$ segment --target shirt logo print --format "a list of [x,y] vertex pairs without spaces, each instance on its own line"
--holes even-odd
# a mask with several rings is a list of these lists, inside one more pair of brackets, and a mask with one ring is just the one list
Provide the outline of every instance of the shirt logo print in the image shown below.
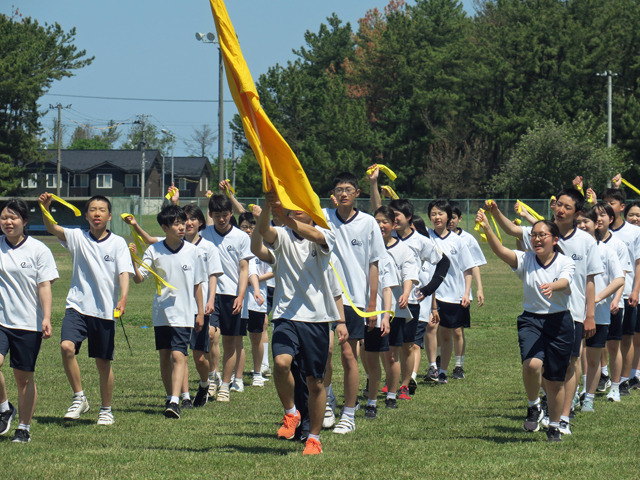
[[575,261],[578,261],[583,260],[584,257],[580,255],[574,254],[570,257]]
[[21,268],[32,268],[34,267],[30,264],[26,262],[23,262],[20,264]]
[[104,261],[109,262],[115,262],[115,257],[109,255],[105,255],[104,257]]
[[183,271],[191,271],[192,269],[193,268],[189,265],[183,265],[182,267]]
[[362,246],[363,244],[363,242],[358,240],[354,238],[354,239],[351,240],[351,245],[356,246]]

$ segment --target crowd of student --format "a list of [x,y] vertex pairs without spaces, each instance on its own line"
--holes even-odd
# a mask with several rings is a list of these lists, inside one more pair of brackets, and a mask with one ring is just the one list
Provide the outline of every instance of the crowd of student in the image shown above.
[[[150,237],[130,214],[122,216],[137,240],[133,245],[107,230],[112,208],[106,197],[92,197],[84,208],[89,231],[58,227],[48,212],[53,197],[45,192],[40,198],[45,226],[72,255],[72,277],[61,330],[62,361],[74,398],[64,417],[73,421],[91,409],[83,390],[77,356],[84,339],[99,371],[101,400],[97,424],[113,425],[112,399],[115,320],[125,314],[131,277],[136,284],[152,278],[158,287],[152,305],[152,318],[166,400],[163,411],[166,418],[179,418],[185,409],[202,407],[210,400],[227,402],[245,389],[242,378],[245,360],[243,338],[249,333],[253,360],[252,387],[262,387],[272,374],[269,358],[268,316],[272,313],[273,379],[285,412],[277,437],[305,441],[304,454],[321,454],[320,432],[323,427],[341,435],[355,431],[360,381],[358,363],[360,356],[366,372],[364,418],[378,417],[377,393],[385,393],[385,408],[398,409],[398,400],[409,401],[416,391],[422,348],[429,363],[423,380],[447,384],[452,354],[455,362],[450,378],[464,379],[465,329],[469,327],[473,279],[479,306],[485,302],[479,268],[487,262],[474,236],[457,227],[463,215],[458,206],[440,198],[427,206],[431,229],[414,212],[410,201],[397,198],[382,206],[378,184],[379,166],[369,168],[372,216],[354,207],[360,192],[357,177],[347,172],[336,176],[332,190],[335,208],[323,210],[330,229],[320,228],[305,211],[285,211],[274,192],[267,193],[265,209],[253,205],[250,212],[236,200],[226,181],[220,184],[221,193],[210,196],[207,218],[193,203],[180,208],[178,189],[170,188],[170,201],[156,217],[166,237]],[[542,423],[551,442],[571,433],[570,418],[580,403],[583,412],[594,412],[594,392],[610,389],[607,399],[617,401],[639,385],[640,325],[635,324],[640,283],[640,230],[626,220],[640,225],[640,202],[626,203],[623,190],[607,189],[601,203],[595,203],[595,192],[586,191],[593,206],[588,208],[580,191],[570,187],[560,192],[552,205],[554,220],[537,220],[518,203],[515,210],[533,225],[529,228],[511,222],[488,200],[475,219],[494,253],[511,267],[524,284],[523,313],[517,319],[525,389],[529,403],[523,429],[536,432]],[[51,251],[41,242],[27,235],[28,208],[21,200],[9,200],[0,213],[0,365],[9,352],[18,388],[18,409],[8,401],[4,378],[0,372],[0,434],[6,433],[18,411],[20,421],[12,441],[28,443],[37,394],[33,374],[42,339],[51,337],[51,283],[59,277]],[[335,331],[344,374],[344,402],[340,414],[332,387]],[[193,401],[189,393],[187,355],[190,347],[200,381]],[[490,227],[491,215],[504,232],[517,238],[518,250],[506,249]],[[580,370],[583,375],[583,394],[578,387]],[[383,368],[387,382],[381,389]]]

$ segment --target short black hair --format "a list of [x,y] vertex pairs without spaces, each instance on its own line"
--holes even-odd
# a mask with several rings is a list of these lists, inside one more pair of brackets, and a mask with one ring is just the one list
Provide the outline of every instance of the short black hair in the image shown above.
[[[24,201],[17,198],[11,198],[3,204],[0,210],[0,214],[6,208],[16,213],[22,219],[24,223],[27,223],[29,219],[29,209],[28,205]],[[27,229],[25,225],[23,228],[23,235],[27,235]]]
[[[595,224],[597,224],[598,213],[595,207],[587,206],[589,205],[584,205],[579,215],[590,220]],[[596,228],[595,234],[596,240],[600,241],[601,237],[600,233]]]
[[177,220],[184,222],[187,220],[187,215],[184,210],[180,207],[176,205],[165,205],[157,216],[157,221],[159,225],[169,227],[173,225]]
[[412,220],[414,212],[414,207],[411,201],[407,199],[393,199],[389,204],[390,208],[401,213],[410,221]]
[[250,212],[246,211],[239,215],[238,220],[238,224],[240,225],[245,221],[249,223],[251,225],[256,225],[256,221],[254,215]]
[[213,194],[209,200],[208,208],[211,213],[229,212],[233,211],[231,200],[226,195],[222,194]]
[[452,213],[456,215],[459,218],[463,217],[462,216],[462,211],[458,202],[452,201],[449,202],[452,209]]
[[[640,209],[640,201],[633,201],[626,204],[625,205],[624,214],[625,220],[627,216],[632,207],[639,207]],[[612,208],[607,204],[605,205],[610,208]]]
[[617,201],[622,204],[626,204],[626,193],[621,189],[607,188],[604,192],[602,196],[602,200],[605,201],[609,198]]
[[90,205],[93,201],[101,201],[107,203],[109,212],[111,215],[112,209],[111,203],[107,197],[100,195],[94,195],[86,202],[85,207],[85,213],[87,213],[89,209]]
[[374,213],[374,217],[379,214],[384,216],[387,220],[389,220],[391,224],[395,224],[395,214],[394,210],[390,207],[386,205],[381,205]]
[[333,180],[333,185],[332,190],[339,184],[345,183],[350,184],[357,190],[359,188],[358,183],[356,176],[349,172],[342,172],[335,176]]
[[[615,219],[615,214],[612,207],[607,203],[599,202],[592,207],[599,213],[603,211],[610,217],[612,224]],[[625,215],[626,217],[627,209],[635,203],[640,207],[640,202],[633,202],[625,208]]]
[[184,212],[188,215],[196,218],[201,224],[197,230],[200,231],[206,228],[206,220],[202,211],[198,205],[194,204],[188,204],[183,207]]
[[433,208],[437,208],[440,210],[445,212],[447,216],[447,222],[451,220],[452,214],[452,208],[448,200],[444,198],[440,198],[430,202],[428,206],[428,212],[429,218],[431,212]]
[[416,231],[422,235],[427,237],[431,237],[430,236],[423,218],[422,217],[418,215],[414,215],[412,218],[412,224]]
[[558,201],[561,196],[568,196],[573,200],[575,204],[575,208],[576,212],[581,211],[584,205],[584,199],[585,201],[584,195],[580,193],[576,188],[569,187],[560,191],[556,196]]

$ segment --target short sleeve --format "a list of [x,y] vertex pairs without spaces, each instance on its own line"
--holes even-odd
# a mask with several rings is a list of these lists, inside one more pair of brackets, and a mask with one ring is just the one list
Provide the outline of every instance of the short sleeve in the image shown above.
[[617,254],[622,270],[628,272],[634,271],[634,267],[629,256],[629,251],[626,246],[622,241],[617,241],[616,244],[617,250]]
[[569,282],[569,287],[565,291],[566,294],[571,294],[571,289],[570,291],[572,281],[575,273],[575,262],[571,259],[569,257],[563,256],[564,260],[561,270],[558,276],[560,278],[567,279]]
[[36,283],[39,284],[44,282],[56,280],[59,276],[56,264],[52,252],[45,246],[43,246],[38,253],[36,265],[37,272],[36,275]]
[[411,254],[407,254],[404,259],[402,267],[402,283],[407,280],[411,280],[415,282],[414,283],[419,281],[420,267],[416,261],[415,256]]
[[203,253],[198,249],[195,256],[194,279],[194,284],[196,285],[204,283],[208,281],[208,276],[206,273],[205,263],[203,257]]
[[594,241],[589,247],[587,251],[587,275],[593,275],[600,274],[604,272],[604,267],[602,263],[601,257],[598,250],[597,243]]
[[223,274],[223,271],[221,263],[219,254],[216,247],[212,244],[206,251],[207,259],[207,276],[211,276],[213,275],[218,276]]
[[79,231],[82,235],[81,229],[71,228],[63,228],[64,233],[65,235],[66,241],[59,240],[60,244],[72,254],[76,251],[78,243],[78,239],[77,235]]
[[[153,269],[153,262],[154,264],[153,257],[153,248],[151,245],[145,252],[142,261],[144,264]],[[150,275],[148,270],[143,267],[139,267],[139,271],[142,277],[143,281]]]
[[371,252],[369,262],[370,264],[376,261],[380,261],[386,252],[386,249],[382,235],[374,219],[372,219],[371,238]]
[[533,250],[530,235],[532,231],[532,227],[521,227],[523,236],[522,237],[522,246],[526,252],[532,252]]
[[465,236],[466,241],[465,242],[473,259],[475,264],[474,266],[479,266],[486,265],[487,263],[486,259],[483,253],[477,240],[470,234]]
[[610,271],[610,279],[624,278],[625,276],[622,268],[621,263],[616,254],[612,249],[609,249],[608,254],[609,257],[608,260]]
[[[640,259],[640,234],[634,238],[633,248],[634,258],[630,260],[635,267],[635,261],[639,259]],[[629,225],[630,227],[634,227],[630,224]]]
[[323,234],[328,247],[328,249],[326,250],[318,245],[318,252],[324,255],[330,255],[334,248],[336,242],[336,238],[335,234],[332,230],[323,228],[316,225],[315,228]]
[[421,262],[427,262],[433,265],[437,265],[442,258],[442,252],[438,248],[436,244],[429,238],[423,236],[422,241]]
[[476,266],[476,263],[473,258],[469,250],[462,241],[462,248],[460,252],[458,252],[460,256],[460,268],[463,272]]
[[116,256],[116,263],[118,276],[122,273],[127,273],[134,274],[134,270],[130,253],[129,249],[124,239],[120,239],[118,248],[118,252]]
[[240,260],[248,260],[254,256],[251,251],[250,244],[250,237],[244,233],[240,242]]
[[512,269],[516,274],[520,280],[524,281],[525,277],[525,268],[526,252],[516,250],[512,250],[516,254],[517,262],[517,267]]
[[248,276],[251,277],[251,275],[258,275],[257,266],[255,260],[253,260],[249,262]]

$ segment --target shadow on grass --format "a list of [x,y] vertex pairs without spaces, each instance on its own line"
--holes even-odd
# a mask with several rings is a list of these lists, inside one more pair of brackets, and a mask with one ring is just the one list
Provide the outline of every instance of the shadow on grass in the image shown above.
[[[139,447],[144,450],[151,450],[171,452],[205,453],[214,452],[219,453],[223,452],[228,453],[235,453],[239,452],[248,454],[261,455],[265,454],[270,455],[284,456],[293,453],[297,453],[297,451],[289,448],[277,447],[251,446],[253,447],[230,444],[225,445],[197,448],[199,447]],[[301,448],[304,448],[302,444],[300,444]],[[269,438],[273,438],[271,435]]]
[[[527,433],[514,427],[496,426],[491,426],[489,427],[484,427],[488,430],[492,430],[498,434],[503,434],[501,435],[492,435],[488,432],[485,434],[474,436],[461,435],[453,438],[464,439],[475,439],[500,444],[527,443],[537,442],[541,440],[541,432],[533,433]],[[542,435],[547,436],[544,433]]]
[[95,420],[85,419],[69,420],[61,417],[43,416],[34,416],[33,418],[39,423],[44,425],[49,424],[55,424],[60,425],[66,428],[75,427],[75,426],[95,424]]

